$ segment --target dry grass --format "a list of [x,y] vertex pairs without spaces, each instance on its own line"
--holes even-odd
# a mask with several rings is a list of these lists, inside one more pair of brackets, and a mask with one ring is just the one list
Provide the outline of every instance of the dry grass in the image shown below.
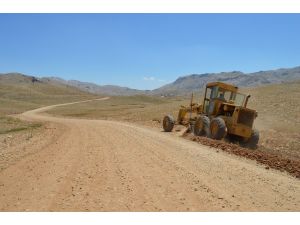
[[0,82],[0,116],[3,115],[17,114],[28,110],[48,105],[88,99],[99,97],[91,94],[86,93],[70,87],[61,85],[59,86],[53,85],[46,83],[36,83],[34,84],[22,82],[23,83],[4,83]]
[[157,97],[141,96],[121,96],[115,96],[117,97],[112,97],[108,100],[104,101],[99,101],[84,103],[77,104],[68,106],[58,107],[50,111],[50,113],[63,116],[70,117],[90,118],[97,119],[117,120],[121,121],[136,122],[142,124],[157,126],[160,126],[159,122],[163,117],[167,113],[177,115],[179,106],[187,104],[188,100],[180,98],[171,98],[173,99]]
[[40,127],[41,127],[42,124],[41,123],[31,122],[21,121],[20,119],[7,116],[1,116],[0,119],[0,125],[1,123],[0,131],[0,135],[3,134],[7,134],[15,132],[22,131],[30,129],[34,129]]

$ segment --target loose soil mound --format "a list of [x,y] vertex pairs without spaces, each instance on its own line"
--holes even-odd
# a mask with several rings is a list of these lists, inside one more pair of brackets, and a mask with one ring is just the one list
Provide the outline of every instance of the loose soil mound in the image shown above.
[[183,134],[184,138],[200,143],[204,145],[220,149],[229,153],[255,160],[260,163],[267,165],[265,169],[273,168],[282,171],[286,171],[295,177],[300,178],[300,160],[293,160],[282,157],[282,156],[271,153],[269,153],[259,150],[253,150],[242,147],[236,144],[224,142],[224,141],[210,139],[205,137],[195,136],[187,132]]

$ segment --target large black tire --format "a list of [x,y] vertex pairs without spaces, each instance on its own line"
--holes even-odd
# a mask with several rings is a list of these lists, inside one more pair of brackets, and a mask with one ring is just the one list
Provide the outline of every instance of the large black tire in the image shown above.
[[206,116],[201,116],[197,118],[194,127],[193,132],[195,136],[210,136],[210,121],[208,117]]
[[171,132],[175,124],[175,122],[174,118],[170,115],[166,115],[163,120],[163,128],[165,132]]
[[213,118],[210,123],[210,134],[212,139],[221,140],[226,134],[227,130],[225,122],[221,117],[215,117],[217,118]]
[[243,137],[232,134],[228,134],[228,132],[225,138],[231,143],[234,143],[239,144],[243,139]]
[[251,136],[248,140],[244,142],[244,146],[249,148],[252,149],[256,149],[258,145],[259,137],[259,131],[255,129],[253,129],[252,132]]

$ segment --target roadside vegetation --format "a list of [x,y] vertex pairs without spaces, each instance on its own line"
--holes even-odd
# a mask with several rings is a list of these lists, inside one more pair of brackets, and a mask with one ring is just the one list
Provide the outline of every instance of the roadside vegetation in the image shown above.
[[156,126],[160,126],[160,122],[163,116],[167,113],[174,114],[172,115],[177,116],[179,106],[189,104],[189,99],[181,98],[167,98],[139,95],[136,96],[115,96],[105,101],[98,101],[83,103],[76,104],[67,106],[58,107],[53,109],[49,112],[53,114],[67,117],[71,117],[88,118],[97,119],[114,120],[132,122],[148,125]]
[[0,116],[0,125],[1,123],[0,131],[0,135],[3,134],[7,134],[25,130],[38,128],[42,126],[42,123],[32,122],[21,121],[20,119],[8,116]]

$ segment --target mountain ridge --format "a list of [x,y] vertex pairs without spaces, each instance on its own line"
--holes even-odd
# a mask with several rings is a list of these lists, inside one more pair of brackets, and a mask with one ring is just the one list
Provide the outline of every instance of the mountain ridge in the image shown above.
[[245,73],[238,71],[215,73],[193,74],[185,76],[181,76],[173,82],[158,88],[151,91],[157,95],[173,96],[174,95],[182,95],[190,93],[194,91],[198,91],[202,88],[209,82],[218,81],[225,82],[242,87],[254,87],[269,84],[277,83],[288,82],[296,80],[300,80],[300,66],[296,67],[287,69],[283,68],[275,70],[262,71],[251,73]]
[[116,95],[122,95],[127,96],[140,94],[144,94],[148,91],[144,90],[132,89],[133,88],[124,87],[116,85],[100,85],[90,82],[84,82],[76,80],[65,80],[61,78],[57,77],[45,77],[40,80],[45,80],[55,82],[60,82],[65,84],[71,86],[75,87],[83,91],[89,92],[94,94],[107,95],[111,95],[109,96]]
[[[277,83],[290,82],[296,80],[300,80],[300,66],[290,68],[282,68],[275,70],[260,71],[251,73],[245,73],[238,71],[214,73],[192,74],[178,77],[175,81],[153,90],[141,90],[115,85],[100,85],[90,82],[84,82],[76,80],[65,80],[59,77],[44,77],[38,78],[38,81],[65,85],[77,88],[82,91],[100,95],[107,95],[111,96],[118,95],[126,96],[137,95],[148,95],[169,96],[186,95],[201,89],[209,82],[218,81],[229,83],[242,87],[253,87]],[[0,74],[0,75],[26,76],[28,76],[20,73],[12,73]],[[27,77],[36,78],[33,76],[29,76]]]

